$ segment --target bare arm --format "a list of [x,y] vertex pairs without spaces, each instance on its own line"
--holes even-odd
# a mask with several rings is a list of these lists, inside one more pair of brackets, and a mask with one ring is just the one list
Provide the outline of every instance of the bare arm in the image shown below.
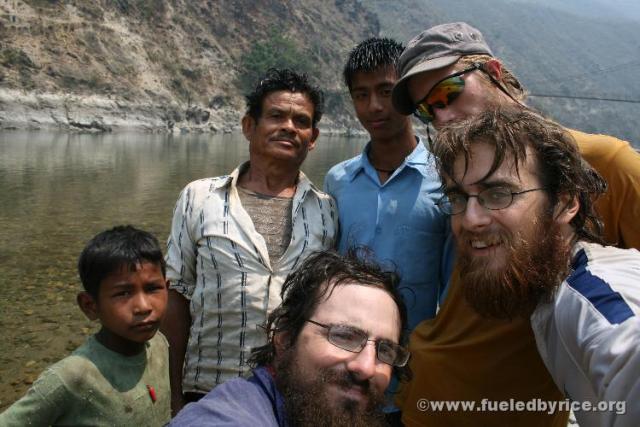
[[171,403],[172,417],[176,415],[182,408],[185,404],[182,391],[182,378],[185,355],[191,323],[191,319],[189,307],[189,301],[182,295],[174,290],[169,290],[169,294],[167,310],[160,328],[161,332],[165,335],[170,345],[169,352],[169,361],[171,396]]

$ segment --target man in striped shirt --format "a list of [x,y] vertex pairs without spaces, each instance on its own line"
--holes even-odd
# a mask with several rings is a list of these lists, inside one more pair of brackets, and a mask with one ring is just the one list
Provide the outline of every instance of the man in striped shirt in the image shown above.
[[169,306],[163,329],[170,343],[172,406],[174,414],[187,402],[197,400],[217,385],[229,379],[250,374],[247,360],[252,348],[266,343],[266,335],[256,327],[265,322],[269,313],[280,303],[280,290],[286,276],[311,252],[333,247],[337,226],[337,216],[333,200],[314,186],[299,169],[307,154],[313,148],[319,133],[317,126],[323,111],[323,97],[321,91],[309,83],[306,76],[287,70],[271,69],[247,97],[247,112],[242,121],[242,130],[249,143],[249,161],[241,165],[229,175],[198,180],[188,184],[180,194],[174,213],[167,254],[167,277],[170,282]]

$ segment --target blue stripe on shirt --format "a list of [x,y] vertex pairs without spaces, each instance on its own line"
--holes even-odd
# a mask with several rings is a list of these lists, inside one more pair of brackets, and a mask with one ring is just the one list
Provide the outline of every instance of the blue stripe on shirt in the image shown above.
[[623,322],[629,318],[635,316],[633,312],[622,296],[618,292],[614,291],[606,281],[587,270],[588,258],[584,250],[580,250],[577,254],[572,264],[573,272],[567,280],[568,284],[582,295],[612,324],[618,324]]

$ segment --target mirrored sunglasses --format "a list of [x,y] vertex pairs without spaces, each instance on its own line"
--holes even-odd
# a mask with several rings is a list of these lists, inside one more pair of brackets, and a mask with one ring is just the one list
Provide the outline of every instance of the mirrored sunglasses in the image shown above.
[[473,71],[482,69],[482,65],[478,63],[474,63],[471,67],[445,77],[436,83],[430,90],[425,97],[415,104],[415,110],[413,114],[426,125],[433,121],[435,117],[433,108],[444,108],[451,104],[463,92],[465,85],[465,81],[462,76]]

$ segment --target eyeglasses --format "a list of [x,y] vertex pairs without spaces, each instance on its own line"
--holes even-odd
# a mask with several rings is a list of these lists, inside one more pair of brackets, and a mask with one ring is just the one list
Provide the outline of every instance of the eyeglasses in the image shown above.
[[375,340],[369,339],[367,334],[360,329],[345,325],[327,325],[308,319],[307,321],[323,328],[327,329],[327,340],[332,344],[344,350],[354,353],[360,353],[370,340],[376,344],[376,356],[378,360],[389,365],[397,367],[401,367],[405,366],[409,359],[410,355],[409,351],[405,348],[388,340],[383,339]]
[[428,124],[435,119],[434,108],[444,108],[451,104],[463,91],[465,86],[465,82],[462,76],[476,70],[482,70],[482,65],[478,63],[474,63],[471,67],[447,76],[436,83],[430,90],[427,95],[415,104],[415,110],[413,114],[421,121],[425,124]]
[[445,214],[451,215],[455,215],[465,212],[469,198],[476,197],[480,205],[489,210],[498,210],[507,208],[511,205],[515,196],[534,191],[546,190],[543,188],[535,188],[517,192],[513,192],[509,189],[504,187],[492,187],[484,190],[475,195],[453,192],[442,197],[436,204]]

